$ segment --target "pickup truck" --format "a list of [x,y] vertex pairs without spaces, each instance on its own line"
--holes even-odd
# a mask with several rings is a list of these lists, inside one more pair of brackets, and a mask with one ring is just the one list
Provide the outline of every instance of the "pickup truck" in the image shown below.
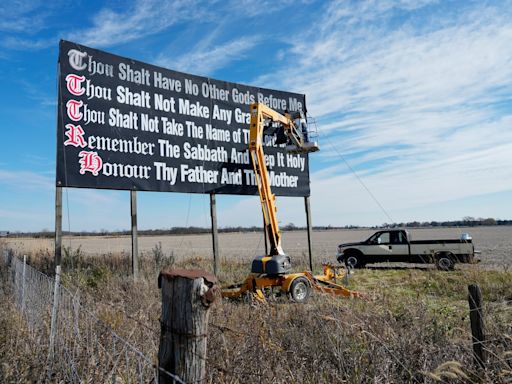
[[471,236],[465,233],[461,235],[460,239],[440,240],[427,240],[411,241],[409,233],[405,230],[398,229],[394,230],[382,230],[375,233],[363,242],[342,244],[338,245],[337,260],[353,268],[363,268],[367,263],[390,262],[435,263],[439,270],[453,270],[455,263],[473,263],[475,251]]

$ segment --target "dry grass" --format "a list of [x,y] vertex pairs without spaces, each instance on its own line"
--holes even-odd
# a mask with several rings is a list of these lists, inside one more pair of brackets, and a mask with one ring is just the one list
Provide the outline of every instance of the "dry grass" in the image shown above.
[[[284,297],[270,298],[268,304],[263,305],[244,300],[237,302],[221,300],[211,310],[207,365],[209,381],[216,383],[319,383],[342,382],[346,383],[477,382],[508,383],[512,379],[512,271],[506,267],[487,270],[473,265],[448,273],[430,269],[371,269],[356,271],[349,283],[350,287],[368,293],[368,300],[345,300],[317,294],[305,305],[293,305]],[[156,278],[160,268],[175,262],[168,251],[153,248],[141,261],[142,280],[134,284],[130,279],[129,254],[117,253],[89,256],[80,251],[69,249],[64,256],[64,284],[80,288],[84,302],[96,311],[100,319],[147,354],[156,357],[159,333],[160,297]],[[28,362],[27,347],[22,345],[23,333],[12,324],[20,324],[15,312],[2,302],[2,308],[7,308],[0,317],[0,326],[8,331],[2,334],[0,353],[4,378],[27,378],[27,372],[38,373],[42,366]],[[479,283],[483,293],[489,356],[488,370],[479,376],[472,362],[466,286],[471,283]],[[248,272],[248,262],[225,259],[221,266],[221,279],[227,282],[238,281]],[[43,250],[29,254],[29,262],[41,271],[51,271],[51,257],[48,251]],[[181,267],[211,269],[211,258],[195,256],[177,259],[176,265]],[[16,363],[16,371],[8,371]],[[303,258],[298,264],[306,264]]]
[[21,383],[38,382],[46,370],[47,344],[43,341],[38,340],[32,341],[25,323],[22,317],[10,299],[10,286],[6,282],[5,270],[0,268],[0,369],[0,383]]

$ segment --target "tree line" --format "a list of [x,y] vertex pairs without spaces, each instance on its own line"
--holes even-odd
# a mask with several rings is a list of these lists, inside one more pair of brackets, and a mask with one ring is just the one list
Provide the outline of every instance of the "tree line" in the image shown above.
[[512,225],[512,220],[503,220],[491,218],[476,218],[468,216],[461,220],[449,221],[437,221],[423,222],[415,221],[404,223],[393,223],[391,224],[385,223],[377,228],[411,228],[434,227],[456,227],[461,226],[466,227],[489,226]]
[[[452,227],[502,226],[503,225],[512,225],[512,220],[505,220],[490,218],[476,218],[467,216],[460,220],[448,221],[429,221],[421,222],[417,221],[394,223],[384,223],[381,225],[368,227],[352,225],[340,226],[314,226],[313,230],[360,229],[367,228],[375,229],[384,228],[419,228]],[[158,229],[138,230],[139,235],[146,236],[179,235],[200,234],[211,233],[211,228],[207,227],[202,227],[190,226],[188,227],[173,227],[165,229]],[[132,234],[129,230],[110,230],[102,229],[98,231],[63,231],[63,236],[124,236]],[[37,232],[12,232],[8,233],[8,237],[20,237],[53,238],[55,232],[45,229]],[[236,226],[231,227],[218,228],[219,233],[246,232],[261,232],[263,227],[252,226],[248,227]],[[297,226],[293,223],[288,223],[280,228],[284,231],[293,231],[306,230],[305,226]]]

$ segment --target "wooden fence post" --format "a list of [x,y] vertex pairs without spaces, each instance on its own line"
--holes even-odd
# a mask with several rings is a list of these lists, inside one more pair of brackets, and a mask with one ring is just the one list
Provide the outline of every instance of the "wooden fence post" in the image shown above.
[[183,381],[187,383],[201,383],[205,381],[205,367],[207,348],[207,337],[208,317],[210,305],[214,302],[218,291],[217,280],[215,276],[205,271],[199,270],[169,269],[161,272],[158,279],[158,284],[162,292],[162,309],[160,343],[158,356],[159,372],[159,384],[166,384],[175,383],[174,379],[164,372],[168,372],[179,377]]
[[57,265],[54,283],[54,289],[52,310],[51,317],[50,329],[49,352],[48,358],[53,361],[54,355],[55,342],[58,311],[60,291],[61,267],[60,265]]
[[476,284],[472,284],[468,286],[469,295],[468,297],[470,312],[470,317],[472,336],[474,360],[476,366],[485,369],[486,357],[484,346],[485,339],[483,314],[482,307],[481,292],[479,286]]
[[23,257],[22,282],[21,295],[21,312],[24,313],[25,309],[25,304],[26,298],[25,300],[26,292],[26,271],[27,261],[27,257],[25,254]]

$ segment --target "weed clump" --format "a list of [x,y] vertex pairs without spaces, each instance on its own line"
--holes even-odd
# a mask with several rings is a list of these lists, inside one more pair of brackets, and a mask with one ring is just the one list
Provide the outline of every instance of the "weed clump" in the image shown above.
[[152,248],[151,252],[153,259],[155,267],[158,270],[171,267],[175,264],[174,250],[168,255],[163,252],[161,242],[159,242]]

